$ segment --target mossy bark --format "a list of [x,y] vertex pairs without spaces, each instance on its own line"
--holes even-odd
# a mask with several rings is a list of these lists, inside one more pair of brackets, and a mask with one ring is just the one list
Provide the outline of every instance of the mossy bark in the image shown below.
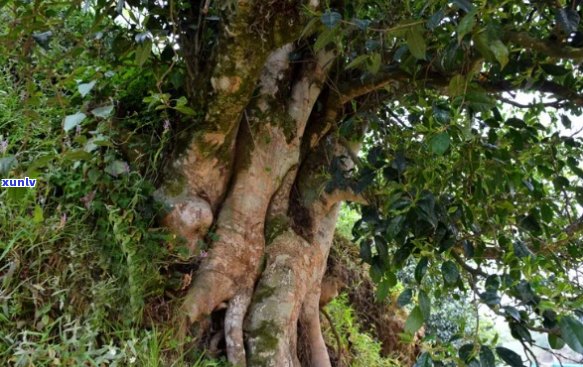
[[[173,167],[173,179],[158,191],[160,198],[170,204],[171,209],[163,220],[167,226],[187,239],[193,252],[212,224],[217,237],[200,266],[180,311],[188,323],[196,323],[218,309],[227,308],[224,324],[227,357],[237,366],[298,366],[303,362],[315,366],[329,366],[330,362],[320,329],[319,309],[321,284],[330,247],[341,195],[328,195],[323,190],[323,180],[312,178],[327,170],[333,156],[342,153],[334,139],[322,139],[328,132],[321,130],[319,139],[304,136],[309,124],[329,122],[334,114],[319,115],[312,112],[319,99],[335,55],[324,50],[296,64],[290,63],[290,54],[298,49],[298,43],[277,44],[288,38],[295,39],[292,31],[299,32],[296,20],[273,19],[267,28],[247,32],[244,25],[255,21],[250,10],[265,11],[260,3],[239,1],[238,6],[239,16],[219,47],[221,52],[210,80],[213,92],[209,99],[201,129]],[[298,339],[299,323],[309,346],[309,360],[301,361],[297,353]],[[283,1],[281,5],[283,13],[295,14],[290,9],[299,5]],[[335,99],[323,98],[322,102]]]

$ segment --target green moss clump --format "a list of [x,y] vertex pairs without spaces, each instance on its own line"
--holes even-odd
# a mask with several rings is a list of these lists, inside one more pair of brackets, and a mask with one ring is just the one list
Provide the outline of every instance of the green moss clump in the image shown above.
[[257,352],[251,358],[251,365],[256,366],[263,366],[266,362],[261,355],[268,354],[273,354],[278,345],[278,335],[281,331],[273,321],[263,321],[258,328],[250,331],[249,334],[252,338],[257,339]]
[[266,245],[270,244],[280,235],[286,231],[290,228],[289,218],[284,215],[277,215],[266,223],[265,231],[265,235]]
[[282,122],[282,127],[284,134],[286,138],[286,142],[289,144],[296,135],[297,134],[297,130],[296,121],[290,116],[286,113],[282,118],[283,124]]
[[166,181],[170,183],[166,186],[166,193],[171,197],[175,197],[179,196],[183,193],[184,193],[186,185],[186,179],[183,175],[179,174],[175,174],[175,176],[173,179]]
[[276,289],[273,287],[271,287],[263,285],[264,286],[261,286],[254,292],[253,297],[253,303],[259,303],[263,301],[265,299],[273,295]]

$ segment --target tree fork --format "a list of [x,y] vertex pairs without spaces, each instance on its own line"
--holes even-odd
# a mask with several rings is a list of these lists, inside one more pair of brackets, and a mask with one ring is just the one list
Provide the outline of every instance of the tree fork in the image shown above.
[[240,138],[240,152],[233,184],[219,214],[216,233],[219,239],[212,247],[202,265],[184,304],[184,310],[192,323],[202,316],[209,314],[220,303],[233,297],[240,288],[252,288],[257,276],[264,247],[264,222],[271,199],[290,169],[299,162],[300,140],[314,104],[318,97],[326,74],[326,68],[333,55],[321,52],[316,62],[306,64],[301,70],[299,80],[292,85],[289,103],[281,105],[278,94],[290,81],[285,77],[289,64],[289,54],[293,49],[293,45],[286,45],[270,54],[260,78],[260,95],[246,111],[244,124]]

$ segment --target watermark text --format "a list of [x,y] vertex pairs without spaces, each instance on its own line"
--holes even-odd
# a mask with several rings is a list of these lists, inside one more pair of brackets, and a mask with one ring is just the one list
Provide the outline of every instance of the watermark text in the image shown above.
[[31,179],[27,177],[20,179],[0,179],[0,187],[25,187],[32,188],[36,187],[37,179]]

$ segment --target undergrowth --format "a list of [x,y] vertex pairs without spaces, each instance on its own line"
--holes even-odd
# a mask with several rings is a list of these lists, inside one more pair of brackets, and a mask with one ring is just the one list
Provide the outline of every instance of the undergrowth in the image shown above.
[[[177,348],[171,327],[144,319],[146,305],[173,287],[172,277],[163,271],[178,256],[179,242],[155,225],[157,207],[151,198],[155,173],[127,163],[119,148],[122,140],[118,130],[111,128],[112,120],[102,120],[82,126],[74,131],[64,132],[62,128],[62,108],[48,92],[27,96],[26,86],[19,83],[6,68],[0,71],[0,176],[17,178],[26,177],[39,179],[35,188],[0,189],[0,365],[5,366],[104,366],[162,366],[165,353]],[[153,113],[149,118],[137,120],[131,118],[115,121],[132,134],[148,128],[152,131],[162,131],[159,117],[157,126],[152,124],[156,117]],[[147,141],[151,156],[141,157],[152,167],[156,167],[156,160],[164,146],[164,132]],[[188,362],[197,366],[219,366],[223,362],[210,360],[194,351],[188,351]],[[181,358],[174,365],[179,366]]]
[[[401,366],[398,361],[392,358],[381,356],[382,344],[363,330],[356,317],[353,309],[350,305],[346,294],[342,294],[330,302],[326,307],[326,309],[332,319],[341,343],[341,359],[350,366],[357,367],[397,367]],[[338,341],[330,325],[324,320],[323,331],[327,344],[337,348]]]

